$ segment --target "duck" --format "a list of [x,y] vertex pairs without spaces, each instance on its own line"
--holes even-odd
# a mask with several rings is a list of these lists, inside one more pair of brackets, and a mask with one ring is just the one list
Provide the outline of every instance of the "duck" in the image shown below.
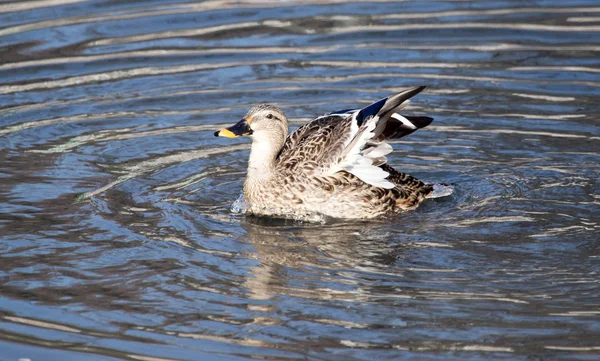
[[336,111],[317,117],[289,134],[289,121],[283,110],[272,104],[260,104],[252,107],[242,119],[230,127],[220,129],[213,134],[218,137],[235,138],[247,136],[252,140],[248,164],[247,175],[244,181],[242,194],[245,202],[245,212],[253,215],[303,219],[315,215],[345,219],[368,219],[415,209],[422,202],[432,194],[435,185],[426,183],[387,164],[386,156],[393,150],[387,140],[401,138],[429,125],[434,119],[426,116],[403,116],[397,112],[406,106],[411,98],[424,90],[426,86],[417,86],[399,92],[379,100],[363,108]]

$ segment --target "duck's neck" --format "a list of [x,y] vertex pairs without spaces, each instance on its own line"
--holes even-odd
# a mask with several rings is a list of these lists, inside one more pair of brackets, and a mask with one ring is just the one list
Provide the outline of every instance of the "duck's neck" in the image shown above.
[[264,139],[254,139],[252,143],[248,167],[248,171],[246,183],[250,182],[253,183],[261,183],[270,179],[273,175],[276,158],[282,146],[282,142],[275,142]]

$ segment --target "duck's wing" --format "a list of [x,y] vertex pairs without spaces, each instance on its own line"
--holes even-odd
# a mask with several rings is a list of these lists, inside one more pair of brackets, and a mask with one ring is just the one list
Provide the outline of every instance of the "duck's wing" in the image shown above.
[[300,144],[304,145],[308,142],[313,142],[316,138],[320,138],[325,131],[323,130],[332,130],[339,123],[343,121],[357,110],[345,110],[340,112],[335,112],[325,115],[319,117],[310,122],[303,125],[288,135],[281,150],[277,158],[280,161],[287,161],[291,158],[294,158],[300,154]]
[[342,171],[350,172],[365,182],[374,186],[391,189],[396,185],[386,179],[390,174],[378,166],[387,162],[386,156],[393,149],[385,140],[404,136],[431,123],[432,117],[404,117],[395,112],[407,104],[408,99],[422,91],[426,87],[415,87],[380,100],[362,109],[341,111],[319,117],[289,135],[278,157],[278,167],[304,173],[308,176],[327,176]]
[[349,136],[345,130],[350,128],[351,115],[333,113],[327,115],[321,116],[306,124],[289,134],[277,158],[276,164],[280,170],[295,173],[302,173],[309,177],[327,175],[332,162],[326,159],[343,149],[344,144]]

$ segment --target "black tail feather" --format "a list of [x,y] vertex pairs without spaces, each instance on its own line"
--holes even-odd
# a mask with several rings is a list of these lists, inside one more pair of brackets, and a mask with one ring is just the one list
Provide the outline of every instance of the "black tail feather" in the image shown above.
[[412,124],[406,124],[399,120],[394,117],[390,117],[385,126],[383,132],[376,138],[380,141],[387,139],[395,139],[403,137],[410,134],[419,129],[425,127],[430,124],[433,120],[433,118],[422,116],[402,116],[405,118]]
[[431,124],[433,120],[433,118],[425,116],[403,116],[406,118],[412,123],[419,129],[423,128]]

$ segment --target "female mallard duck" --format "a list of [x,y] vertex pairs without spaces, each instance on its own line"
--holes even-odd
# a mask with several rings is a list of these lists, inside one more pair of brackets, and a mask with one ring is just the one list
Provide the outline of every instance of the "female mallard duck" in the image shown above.
[[395,170],[386,163],[386,157],[393,149],[385,140],[400,138],[432,123],[433,118],[416,116],[402,116],[395,112],[408,104],[408,99],[421,92],[425,86],[412,88],[380,100],[362,109],[340,111],[318,117],[288,135],[288,119],[282,110],[275,106],[263,104],[255,106],[235,125],[215,132],[215,136],[229,137],[249,136],[252,140],[247,176],[243,186],[243,193],[247,206],[246,211],[252,214],[303,217],[318,214],[339,218],[371,218],[391,212],[413,209],[432,193],[434,187],[409,175]]

